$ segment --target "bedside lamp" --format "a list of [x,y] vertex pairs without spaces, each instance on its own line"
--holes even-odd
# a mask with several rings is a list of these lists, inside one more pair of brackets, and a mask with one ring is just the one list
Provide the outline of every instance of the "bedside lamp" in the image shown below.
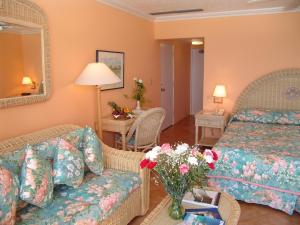
[[[36,89],[36,83],[33,81],[32,80],[29,76],[24,76],[22,79],[22,85],[31,86],[31,89]],[[23,96],[31,95],[31,93],[29,92],[24,92],[20,94]]]
[[103,63],[89,63],[85,68],[78,77],[75,82],[75,84],[82,85],[87,85],[96,86],[97,90],[97,123],[98,127],[96,129],[98,132],[99,137],[102,139],[101,118],[101,86],[103,85],[116,83],[121,82],[120,78],[106,65]]
[[[221,104],[223,103],[223,98],[227,96],[227,94],[226,89],[224,85],[216,85],[216,87],[215,87],[213,95],[214,99],[214,103]],[[218,109],[218,108],[217,106],[216,113],[218,115],[223,115],[224,113],[224,109]]]

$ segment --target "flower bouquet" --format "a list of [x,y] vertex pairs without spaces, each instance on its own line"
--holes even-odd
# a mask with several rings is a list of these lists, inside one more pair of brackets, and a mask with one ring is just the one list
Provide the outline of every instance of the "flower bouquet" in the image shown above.
[[214,164],[218,157],[214,151],[206,149],[202,155],[196,148],[191,147],[187,144],[183,143],[172,146],[167,143],[161,146],[157,146],[145,154],[145,159],[140,162],[140,167],[151,169],[156,173],[164,186],[165,190],[172,197],[172,203],[169,209],[169,216],[174,219],[181,219],[183,215],[183,209],[181,203],[184,196],[187,191],[191,191],[193,187],[197,186],[200,187],[206,186],[207,174],[210,169],[214,169]]

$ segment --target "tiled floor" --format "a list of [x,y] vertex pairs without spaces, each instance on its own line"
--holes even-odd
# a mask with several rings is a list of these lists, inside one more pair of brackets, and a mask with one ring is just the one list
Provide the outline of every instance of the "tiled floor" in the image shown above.
[[[295,213],[291,216],[280,211],[267,207],[254,204],[248,204],[240,201],[241,211],[241,215],[239,225],[300,225],[300,214]],[[174,126],[169,128],[162,133],[161,138],[161,143],[169,142],[170,144],[180,141],[188,143],[192,145],[194,142],[194,122],[193,117],[188,117],[181,121]],[[156,185],[153,180],[151,180],[150,207],[149,213],[163,198],[166,194],[163,189],[162,185]],[[138,225],[142,222],[145,217],[138,217],[131,222],[130,225]]]

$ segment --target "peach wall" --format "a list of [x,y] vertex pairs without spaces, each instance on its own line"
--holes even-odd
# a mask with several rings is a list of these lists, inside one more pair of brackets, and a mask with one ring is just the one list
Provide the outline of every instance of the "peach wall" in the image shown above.
[[228,97],[224,101],[224,107],[229,111],[231,110],[237,97],[244,88],[252,81],[262,75],[271,71],[289,67],[300,67],[300,13],[286,13],[282,14],[217,18],[166,22],[155,22],[155,39],[161,39],[182,38],[205,37],[205,56],[204,97],[204,108],[214,108],[212,97],[213,90],[216,84],[221,83],[227,85]]
[[125,51],[125,89],[102,92],[102,105],[104,114],[109,114],[110,110],[107,105],[107,101],[112,100],[134,107],[134,101],[124,99],[123,94],[131,95],[133,84],[132,77],[138,76],[144,79],[147,90],[146,97],[152,100],[147,106],[157,106],[160,102],[159,45],[154,39],[153,23],[98,3],[94,0],[51,0],[33,0],[44,10],[48,17],[49,23],[50,38],[53,91],[50,100],[43,103],[4,109],[0,109],[0,140],[13,136],[59,124],[70,123],[81,125],[93,125],[95,118],[96,90],[91,87],[75,86],[73,82],[87,64],[95,61],[95,49]]
[[1,32],[0,35],[0,98],[12,96],[18,96],[22,91],[22,87],[21,82],[24,71],[23,62],[23,53],[21,36],[17,34]]

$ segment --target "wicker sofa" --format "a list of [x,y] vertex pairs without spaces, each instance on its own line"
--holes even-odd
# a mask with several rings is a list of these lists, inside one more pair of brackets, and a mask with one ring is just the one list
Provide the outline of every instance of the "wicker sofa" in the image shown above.
[[[98,223],[101,224],[111,224],[115,225],[119,224],[122,225],[127,224],[136,216],[144,215],[147,211],[149,207],[149,180],[150,176],[148,170],[140,170],[139,163],[145,154],[142,153],[130,152],[118,150],[111,148],[106,145],[102,144],[104,153],[104,164],[106,169],[113,169],[138,173],[142,181],[141,185],[131,193],[121,206],[114,211],[108,218]],[[0,144],[0,155],[3,156],[8,153],[20,149],[28,143],[32,145],[48,139],[61,136],[75,130],[80,127],[73,125],[62,125],[47,129],[10,139],[1,141]]]

